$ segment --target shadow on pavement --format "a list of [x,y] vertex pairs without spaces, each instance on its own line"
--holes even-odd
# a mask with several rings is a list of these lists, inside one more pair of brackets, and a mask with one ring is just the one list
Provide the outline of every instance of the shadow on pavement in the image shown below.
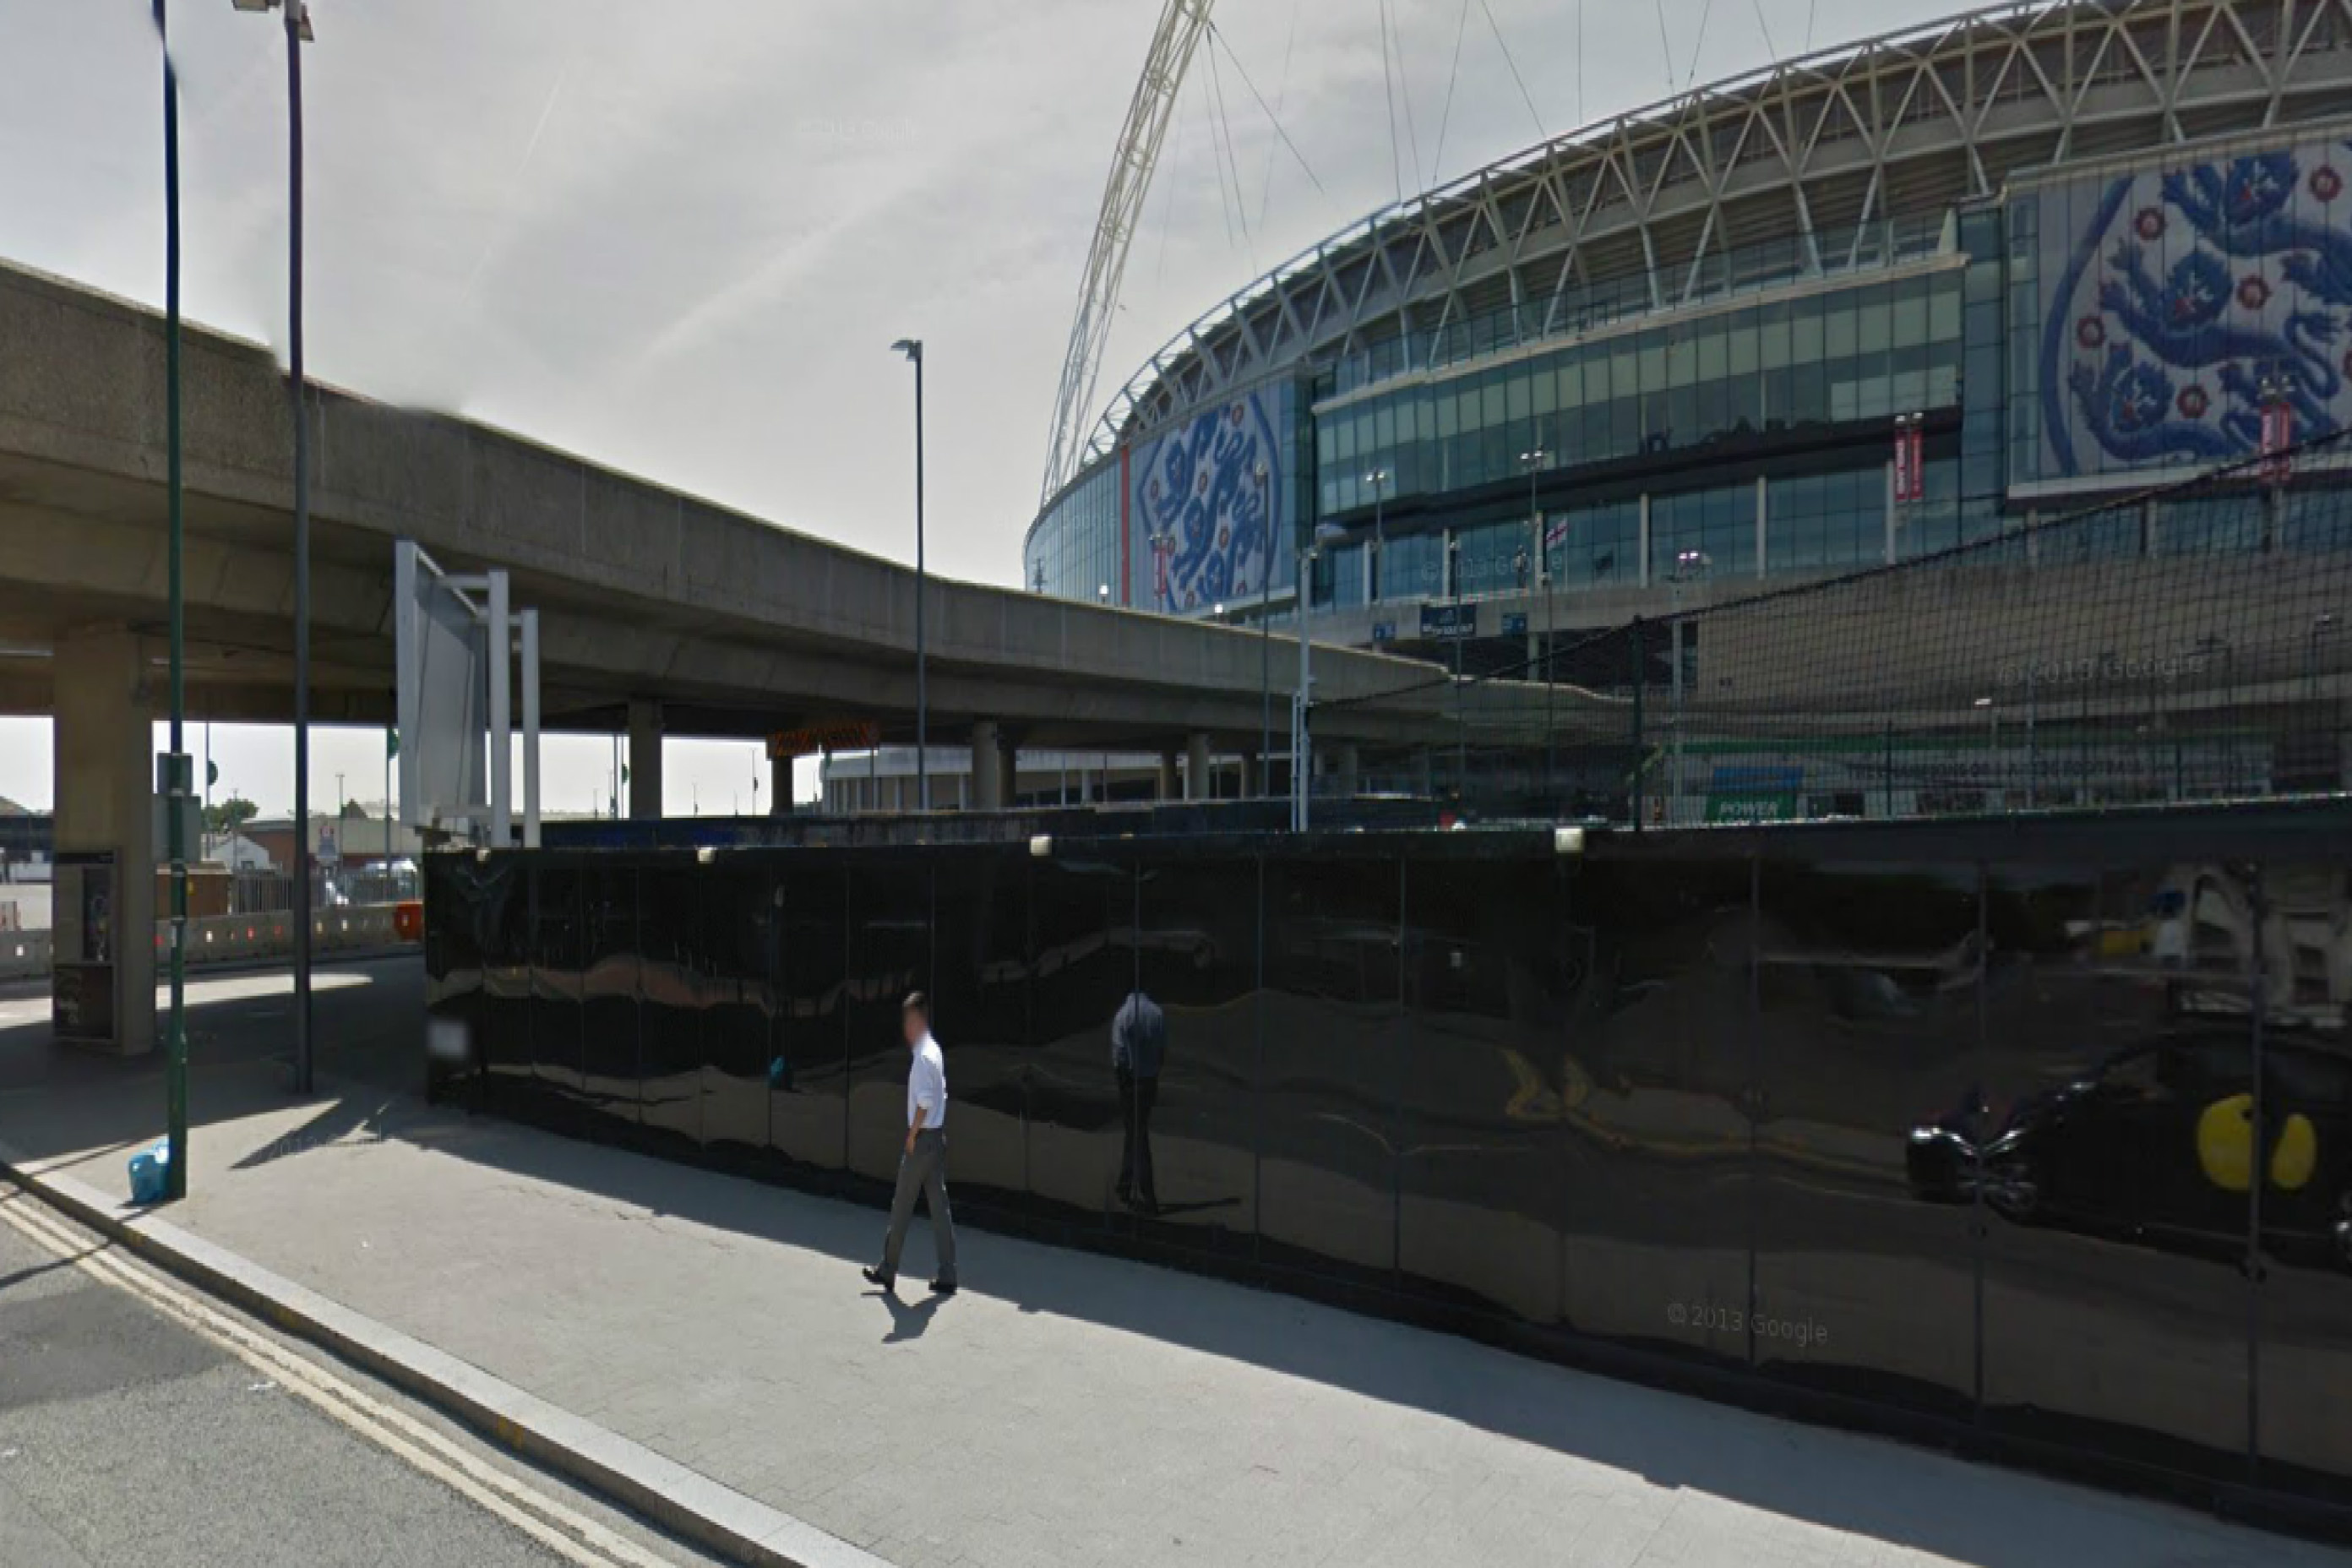
[[[0,1137],[29,1158],[45,1159],[74,1152],[123,1152],[163,1134],[165,1072],[160,1051],[128,1059],[56,1041],[50,1031],[46,995],[0,1002]],[[334,1085],[378,1108],[422,1084],[423,969],[421,956],[404,955],[319,968],[313,981],[313,1055],[324,1100],[319,1125],[304,1131],[320,1142],[365,1124],[378,1112],[354,1112]],[[294,1032],[290,977],[280,970],[191,981],[188,987],[191,1125],[202,1127],[288,1107]]]

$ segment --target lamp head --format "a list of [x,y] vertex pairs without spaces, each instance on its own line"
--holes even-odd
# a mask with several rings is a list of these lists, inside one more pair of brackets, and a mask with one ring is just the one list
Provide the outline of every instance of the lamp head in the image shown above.
[[901,338],[892,344],[892,350],[904,355],[911,362],[920,363],[922,357],[922,343],[920,340]]
[[[295,29],[300,41],[306,43],[316,41],[306,0],[290,0],[294,7]],[[289,4],[289,0],[232,0],[235,10],[262,15],[278,10]]]

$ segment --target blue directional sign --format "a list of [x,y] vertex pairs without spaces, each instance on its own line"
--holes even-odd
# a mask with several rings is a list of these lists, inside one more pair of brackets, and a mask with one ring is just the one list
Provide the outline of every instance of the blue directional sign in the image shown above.
[[1528,616],[1524,613],[1513,613],[1503,616],[1502,634],[1507,637],[1524,637],[1528,632]]
[[1477,636],[1477,606],[1474,604],[1423,605],[1420,613],[1420,636],[1424,641],[1470,640]]
[[1371,629],[1371,640],[1375,645],[1391,643],[1396,639],[1396,627],[1393,622],[1385,621],[1375,623]]

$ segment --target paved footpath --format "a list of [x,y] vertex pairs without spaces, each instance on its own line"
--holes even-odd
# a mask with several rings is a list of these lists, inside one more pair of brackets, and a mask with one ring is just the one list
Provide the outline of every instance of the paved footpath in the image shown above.
[[[432,1109],[392,1091],[343,1085],[308,1103],[288,1104],[266,1063],[196,1074],[195,1196],[168,1215],[174,1225],[903,1568],[990,1564],[1543,1565],[1547,1568],[1979,1564],[1991,1568],[2347,1563],[2352,1557],[2174,1509],[1880,1441],[1748,1415],[1237,1286],[970,1231],[961,1297],[894,1303],[866,1290],[856,1269],[876,1245],[878,1214]],[[0,1089],[0,1141],[117,1194],[153,1077],[77,1070],[68,1081]],[[917,1279],[930,1256],[919,1224],[907,1269]]]

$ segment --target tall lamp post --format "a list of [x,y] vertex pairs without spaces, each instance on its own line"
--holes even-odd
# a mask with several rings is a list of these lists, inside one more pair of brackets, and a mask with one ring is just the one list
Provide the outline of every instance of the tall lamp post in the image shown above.
[[184,537],[178,173],[176,79],[170,56],[165,0],[153,0],[153,17],[163,58],[163,90],[166,247],[168,546],[170,736],[163,784],[167,792],[166,847],[171,868],[171,926],[167,1037],[167,1196],[184,1199],[187,1189],[187,1045],[185,1030],[185,934],[188,890],[184,814],[180,808],[186,781],[178,775],[184,763],[184,609],[183,571]]
[[1374,534],[1370,548],[1370,563],[1367,597],[1370,602],[1377,604],[1385,594],[1382,575],[1384,547],[1384,495],[1393,480],[1391,470],[1380,468],[1366,474],[1363,481],[1372,491],[1375,506]]
[[1272,513],[1266,489],[1269,469],[1262,458],[1255,464],[1254,477],[1259,488],[1262,515],[1267,519],[1267,538],[1260,572],[1259,595],[1262,699],[1262,727],[1259,760],[1261,793],[1270,796],[1271,729],[1270,637],[1272,615],[1272,577],[1275,562]]
[[1454,652],[1454,681],[1457,719],[1457,767],[1455,786],[1458,807],[1467,807],[1466,745],[1466,711],[1463,673],[1463,636],[1457,612],[1463,601],[1461,551],[1462,540],[1458,534],[1449,531],[1445,543],[1449,596],[1457,615],[1448,631]]
[[919,810],[927,814],[930,808],[928,767],[927,650],[925,634],[926,573],[924,516],[923,345],[919,339],[899,339],[891,347],[907,357],[913,364],[915,375],[916,494],[916,578],[917,764]]
[[1546,690],[1546,763],[1545,787],[1548,797],[1555,787],[1556,744],[1553,717],[1552,658],[1556,637],[1556,597],[1553,594],[1550,554],[1538,495],[1538,476],[1550,455],[1539,446],[1520,454],[1520,461],[1528,475],[1531,546],[1534,554],[1536,586],[1546,601],[1542,667]]
[[294,1092],[308,1095],[313,1087],[311,978],[311,890],[312,847],[310,840],[308,773],[310,756],[310,531],[309,449],[303,339],[303,160],[300,46],[314,39],[305,0],[232,0],[236,10],[259,14],[281,11],[288,47],[289,395],[292,412],[295,521],[295,731],[294,956],[295,1031]]
[[1683,615],[1683,591],[1685,584],[1701,579],[1711,565],[1711,558],[1703,550],[1686,549],[1676,553],[1675,569],[1669,577],[1673,596],[1671,691],[1673,696],[1675,733],[1668,818],[1670,825],[1682,808],[1682,796],[1685,791],[1684,742],[1685,729],[1684,699],[1685,683],[1684,650],[1686,633]]
[[1293,831],[1305,832],[1309,827],[1312,765],[1310,728],[1312,701],[1310,616],[1313,570],[1321,557],[1322,546],[1344,537],[1344,530],[1330,522],[1318,524],[1312,542],[1299,548],[1296,575],[1298,620],[1299,670],[1293,705],[1292,741]]

